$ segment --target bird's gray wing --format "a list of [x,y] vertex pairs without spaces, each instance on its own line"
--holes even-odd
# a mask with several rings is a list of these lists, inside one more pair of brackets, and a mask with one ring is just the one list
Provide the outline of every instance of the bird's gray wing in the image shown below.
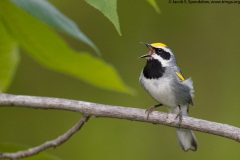
[[193,105],[193,101],[192,99],[194,90],[193,89],[193,84],[191,78],[185,79],[180,69],[176,66],[175,66],[173,67],[172,68],[172,72],[174,72],[173,75],[174,75],[174,79],[176,80],[175,86],[174,87],[177,95],[176,95],[180,101],[184,103],[184,102]]
[[172,70],[174,73],[174,74],[178,80],[182,81],[186,80],[185,79],[179,67],[175,66],[174,67],[173,65]]

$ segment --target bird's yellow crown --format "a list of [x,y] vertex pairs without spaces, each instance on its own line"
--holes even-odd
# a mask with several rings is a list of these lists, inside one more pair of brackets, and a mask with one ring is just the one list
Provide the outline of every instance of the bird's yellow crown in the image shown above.
[[152,43],[151,46],[154,47],[167,47],[167,45],[162,43]]

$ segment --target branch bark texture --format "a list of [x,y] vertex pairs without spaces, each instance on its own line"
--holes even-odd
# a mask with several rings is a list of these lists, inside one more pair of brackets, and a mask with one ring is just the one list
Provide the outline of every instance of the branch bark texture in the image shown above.
[[[155,111],[151,113],[148,119],[144,109],[133,108],[120,106],[114,106],[81,101],[65,99],[57,98],[42,97],[32,96],[14,95],[6,94],[0,94],[0,107],[23,107],[43,109],[51,109],[64,110],[83,113],[81,114],[97,117],[115,118],[120,119],[130,120],[164,125],[174,127],[179,127],[179,120],[175,119],[176,115],[172,114]],[[224,137],[240,142],[240,128],[235,127],[227,124],[223,124],[195,118],[189,117],[183,117],[180,128],[184,128],[194,130],[207,133]]]

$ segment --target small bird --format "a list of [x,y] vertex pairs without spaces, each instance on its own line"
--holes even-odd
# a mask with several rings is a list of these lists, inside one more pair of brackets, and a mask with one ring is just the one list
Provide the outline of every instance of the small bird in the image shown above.
[[[181,72],[181,71],[177,65],[175,57],[173,53],[165,44],[161,43],[154,43],[150,44],[143,42],[148,48],[150,53],[144,55],[138,58],[146,58],[147,62],[140,75],[139,82],[143,87],[159,104],[153,106],[146,110],[148,119],[149,115],[155,108],[163,105],[167,107],[169,112],[177,115],[176,118],[180,117],[179,118],[179,124],[181,124],[182,116],[188,116],[189,105],[193,105],[193,91],[194,93],[192,81],[190,78],[185,80]],[[178,128],[176,129],[178,141],[183,150],[186,151],[190,150],[197,151],[197,141],[195,136],[192,131],[187,129]]]

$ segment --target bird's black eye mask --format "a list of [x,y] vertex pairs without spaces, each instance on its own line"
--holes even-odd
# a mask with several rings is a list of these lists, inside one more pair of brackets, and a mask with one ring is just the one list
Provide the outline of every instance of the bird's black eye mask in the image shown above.
[[167,52],[161,48],[154,48],[156,54],[160,56],[165,60],[169,60],[171,56],[172,55],[168,52]]

